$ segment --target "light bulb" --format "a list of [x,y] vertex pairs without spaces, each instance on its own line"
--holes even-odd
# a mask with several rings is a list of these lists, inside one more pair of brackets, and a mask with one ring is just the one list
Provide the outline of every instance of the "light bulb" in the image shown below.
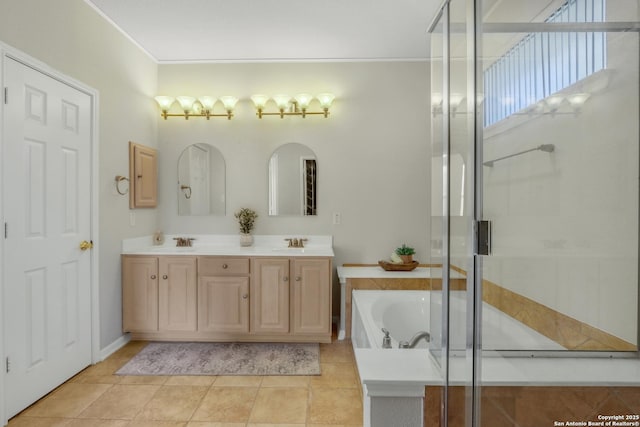
[[251,97],[251,101],[252,100],[256,109],[260,110],[264,109],[269,99],[268,95],[257,94],[252,96]]
[[317,99],[318,99],[322,108],[326,110],[326,109],[330,108],[336,96],[330,93],[322,93],[317,95]]
[[306,93],[302,93],[295,96],[295,99],[300,109],[306,110],[313,99],[313,96],[309,94]]
[[178,96],[176,99],[180,104],[184,112],[187,113],[192,109],[193,105],[196,100],[194,97],[188,96]]

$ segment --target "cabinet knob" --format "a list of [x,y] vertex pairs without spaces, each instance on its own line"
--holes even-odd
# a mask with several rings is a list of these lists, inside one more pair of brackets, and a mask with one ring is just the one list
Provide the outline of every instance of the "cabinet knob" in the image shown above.
[[226,263],[222,265],[223,270],[224,269],[227,269],[228,267],[228,266]]
[[248,294],[243,294],[242,297],[243,299],[247,299],[248,298]]
[[286,275],[283,279],[284,282],[288,282],[289,279]]
[[154,280],[156,279],[156,275],[151,275],[151,279]]
[[167,275],[163,275],[163,279],[167,280],[166,279],[169,277]]
[[298,275],[295,279],[295,281],[299,282],[300,280],[301,282],[301,277],[299,276]]

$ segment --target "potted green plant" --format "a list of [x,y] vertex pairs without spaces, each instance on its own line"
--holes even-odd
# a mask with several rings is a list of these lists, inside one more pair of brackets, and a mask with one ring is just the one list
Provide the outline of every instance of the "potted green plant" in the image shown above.
[[259,215],[255,211],[249,208],[242,208],[236,211],[234,215],[238,220],[240,228],[240,246],[251,246],[253,243],[253,237],[250,232],[253,230],[255,221]]
[[413,256],[415,252],[414,248],[406,246],[407,245],[403,244],[401,245],[403,246],[396,248],[395,252],[402,260],[404,264],[408,264],[413,263]]

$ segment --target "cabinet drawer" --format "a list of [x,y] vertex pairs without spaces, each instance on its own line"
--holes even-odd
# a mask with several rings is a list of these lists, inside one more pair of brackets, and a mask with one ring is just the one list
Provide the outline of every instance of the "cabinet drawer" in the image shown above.
[[206,256],[198,258],[198,274],[201,276],[205,275],[209,276],[232,275],[248,275],[250,271],[250,265],[249,258],[239,258],[217,257]]

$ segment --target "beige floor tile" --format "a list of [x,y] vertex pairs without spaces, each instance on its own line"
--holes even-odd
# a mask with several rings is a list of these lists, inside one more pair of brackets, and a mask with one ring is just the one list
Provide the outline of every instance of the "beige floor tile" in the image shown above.
[[62,418],[40,418],[28,417],[20,415],[20,416],[12,418],[9,422],[7,427],[66,427],[71,420]]
[[131,341],[112,354],[110,357],[119,358],[131,358],[141,351],[145,347],[149,344],[145,341]]
[[128,423],[126,427],[185,427],[188,423],[185,421],[177,422],[179,421],[170,421],[148,420],[133,420]]
[[306,427],[306,425],[304,424],[284,424],[280,423],[276,424],[253,423],[249,423],[248,425],[247,423],[247,427]]
[[100,384],[115,384],[119,383],[122,377],[114,375],[89,375],[80,373],[68,381],[71,383]]
[[341,388],[312,388],[310,392],[309,409],[309,414],[307,419],[307,423],[312,424],[362,424],[362,403],[357,389]]
[[152,376],[143,375],[139,376],[121,376],[120,384],[137,384],[158,385],[162,385],[166,383],[169,377],[167,376]]
[[246,427],[246,423],[234,423],[220,422],[198,421],[190,421],[187,425],[187,427]]
[[127,385],[115,384],[79,415],[79,418],[121,419],[133,419],[153,396],[161,386],[154,385]]
[[217,387],[214,385],[205,396],[192,418],[193,421],[239,422],[247,422],[253,406],[258,389],[254,387]]
[[90,427],[129,427],[129,420],[98,420],[76,419],[72,419],[69,423],[63,427],[88,427],[90,424]]
[[360,424],[306,424],[305,427],[362,427],[362,423],[358,423]]
[[128,362],[131,359],[127,357],[114,357],[112,356],[107,359],[94,365],[90,366],[80,373],[79,375],[99,376],[104,375],[112,375]]
[[180,385],[203,386],[211,386],[217,377],[215,376],[203,376],[194,375],[190,376],[170,376],[167,381],[164,385]]
[[288,387],[303,388],[308,387],[310,380],[310,376],[265,376],[262,380],[261,387]]
[[309,384],[313,387],[349,388],[358,388],[358,380],[354,366],[350,363],[321,363],[321,375],[312,377]]
[[23,414],[27,416],[44,417],[54,417],[72,418],[77,416],[91,404],[108,390],[113,385],[103,384],[89,384],[65,383],[53,392],[26,410]]
[[206,386],[179,386],[164,386],[157,391],[153,397],[136,417],[136,420],[155,420],[178,421],[188,421],[196,410],[205,395],[210,388]]
[[214,387],[260,387],[262,380],[262,376],[218,376],[214,382]]
[[308,388],[261,388],[258,392],[249,421],[252,423],[276,423],[289,424],[302,423],[306,422],[308,397],[309,393]]
[[353,363],[353,350],[350,342],[348,345],[340,344],[320,344],[320,363]]

